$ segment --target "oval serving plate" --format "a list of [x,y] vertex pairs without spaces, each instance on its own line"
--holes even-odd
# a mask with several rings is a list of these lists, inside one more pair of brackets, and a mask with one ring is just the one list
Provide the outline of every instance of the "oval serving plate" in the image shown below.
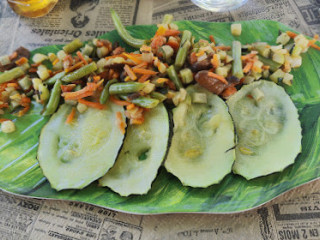
[[[178,179],[169,173],[162,167],[148,194],[141,196],[122,197],[107,188],[98,187],[97,181],[82,190],[66,190],[58,192],[52,189],[43,174],[36,159],[36,155],[40,130],[49,119],[40,115],[42,107],[36,104],[28,114],[19,119],[15,119],[17,130],[14,134],[6,135],[0,132],[0,188],[11,193],[32,197],[69,200],[85,202],[120,211],[139,214],[152,214],[180,212],[227,213],[238,212],[251,209],[266,202],[293,188],[318,178],[320,173],[320,67],[320,52],[311,48],[307,53],[303,54],[303,63],[301,68],[292,71],[294,75],[294,82],[292,87],[284,87],[298,109],[303,130],[302,151],[296,159],[295,163],[282,172],[273,174],[248,181],[238,175],[230,174],[225,177],[221,183],[204,189],[198,189],[182,186]],[[274,44],[279,31],[293,30],[277,22],[261,20],[242,22],[242,34],[239,38],[232,36],[230,32],[230,23],[214,23],[183,21],[177,22],[180,29],[187,29],[191,31],[197,40],[201,38],[208,39],[212,33],[218,43],[231,44],[232,40],[239,39],[243,44],[261,41]],[[146,39],[150,38],[156,30],[156,26],[135,26],[127,27],[133,36]],[[34,50],[33,54],[37,52],[45,53],[56,52],[61,49],[61,46],[49,46]],[[113,42],[118,41],[122,46],[126,46],[114,30],[103,36]],[[127,50],[134,50],[128,46]]]

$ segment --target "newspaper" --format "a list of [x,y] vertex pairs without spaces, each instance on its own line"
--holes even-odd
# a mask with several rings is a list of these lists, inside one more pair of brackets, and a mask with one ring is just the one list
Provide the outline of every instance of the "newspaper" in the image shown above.
[[[303,239],[320,240],[320,179],[295,189],[258,208],[243,213],[227,214],[182,214],[138,215],[123,213],[83,203],[67,201],[34,199],[18,196],[0,191],[0,240],[33,240],[42,239],[85,240],[161,240],[183,240],[228,239],[280,240]],[[238,9],[221,13],[213,13],[198,8],[189,1],[143,0],[96,0],[92,1],[78,0],[61,0],[51,13],[44,18],[36,19],[30,19],[19,17],[10,9],[5,0],[0,0],[0,55],[9,53],[18,46],[23,45],[30,49],[52,44],[62,44],[76,37],[85,40],[100,36],[113,28],[109,13],[110,6],[117,11],[126,25],[159,23],[165,13],[172,13],[177,20],[230,21],[257,19],[270,19],[282,22],[302,32],[310,35],[320,33],[320,2],[316,0],[249,0],[246,5]]]

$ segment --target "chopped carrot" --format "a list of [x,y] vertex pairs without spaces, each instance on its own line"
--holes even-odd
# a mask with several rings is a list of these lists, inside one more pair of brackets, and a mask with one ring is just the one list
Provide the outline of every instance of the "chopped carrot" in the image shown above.
[[218,68],[220,64],[220,63],[219,59],[218,54],[214,54],[212,59],[211,62],[214,68]]
[[145,74],[141,76],[138,80],[139,83],[145,83],[143,82],[147,81],[147,79],[152,75]]
[[18,55],[16,51],[12,53],[9,57],[10,61],[11,61],[16,58],[17,58]]
[[143,124],[144,120],[144,118],[139,118],[135,119],[130,119],[130,123],[133,125],[136,124],[134,125],[139,125]]
[[197,57],[201,56],[205,54],[205,51],[202,50],[197,53],[196,54]]
[[31,73],[36,73],[37,72],[37,68],[32,67],[27,71]]
[[122,134],[125,134],[125,129],[126,125],[123,119],[121,112],[117,112],[116,115],[116,121],[117,125],[119,128]]
[[262,69],[267,70],[271,69],[269,68],[271,67],[267,65],[263,65],[262,68]]
[[73,60],[71,55],[66,55],[64,59],[62,60],[65,61],[69,61],[71,65],[73,62]]
[[296,33],[289,31],[286,32],[289,37],[292,38],[294,38],[298,35]]
[[155,75],[159,72],[156,72],[151,70],[139,68],[135,68],[131,70],[135,73],[142,74]]
[[192,52],[190,55],[190,64],[193,64],[197,62],[197,57],[195,52]]
[[9,106],[8,103],[2,103],[4,104],[0,104],[0,109],[3,108],[7,108]]
[[88,64],[84,57],[80,51],[77,51],[77,55],[79,58],[84,64],[85,65],[87,65]]
[[247,63],[243,69],[244,74],[245,73],[247,73],[252,69],[253,65],[253,61],[252,63],[251,61]]
[[152,41],[150,46],[151,46],[152,49],[156,49],[156,50],[160,47],[165,44],[166,40],[163,36],[158,36],[154,37]]
[[20,66],[28,62],[28,59],[25,57],[21,57],[21,58],[16,61],[15,60],[16,65]]
[[53,67],[55,65],[60,61],[59,58],[56,58],[52,63]]
[[252,52],[243,56],[241,56],[241,60],[245,61],[250,59],[254,57],[259,53],[257,52]]
[[176,36],[180,34],[181,32],[178,30],[173,29],[170,29],[166,30],[164,34],[162,35],[166,37],[172,36]]
[[105,57],[106,60],[113,59],[111,58],[121,57],[126,58],[125,54],[124,56],[123,53],[121,53],[121,54],[109,56]]
[[144,68],[148,66],[148,62],[143,62],[133,67],[132,68],[132,69],[137,68]]
[[73,120],[75,116],[76,110],[76,109],[77,108],[73,107],[70,113],[67,118],[65,123],[68,124],[70,124]]
[[155,36],[163,36],[165,33],[167,29],[163,26],[160,26],[157,30],[155,34]]
[[25,106],[23,109],[18,112],[18,117],[20,117],[24,115],[29,111],[30,107],[31,106]]
[[104,43],[102,41],[98,40],[96,42],[96,46],[99,47],[103,47],[104,45]]
[[66,73],[71,72],[83,66],[83,62],[79,62],[70,67],[66,69],[65,70]]
[[177,40],[173,40],[169,39],[167,43],[167,45],[171,46],[176,52],[178,50],[180,45],[178,41]]
[[230,86],[228,87],[223,91],[222,96],[222,97],[226,99],[227,98],[236,93],[237,91],[237,90],[234,86]]
[[14,83],[16,82],[12,83],[8,83],[7,86],[8,87],[12,87],[16,89],[20,88],[19,87],[18,83]]
[[175,84],[170,80],[169,79],[166,83],[171,90],[176,90]]
[[78,99],[78,102],[82,104],[86,105],[93,108],[100,109],[100,110],[105,109],[106,106],[102,104],[96,102],[92,102],[82,99]]
[[309,40],[308,46],[310,46],[316,42],[318,40],[314,39],[311,39],[313,40]]
[[100,81],[97,85],[97,83],[87,83],[87,86],[80,90],[75,92],[66,92],[62,93],[62,95],[65,99],[66,100],[77,100],[85,97],[92,96],[97,89],[101,84]]
[[167,78],[159,78],[155,81],[160,84],[162,83],[166,83],[170,80]]
[[139,64],[143,62],[142,58],[141,60],[141,55],[139,54],[135,54],[137,55],[124,53],[122,54],[128,58],[128,59],[132,60],[135,64]]
[[208,76],[212,77],[224,83],[224,84],[228,84],[227,80],[222,76],[214,73],[212,72],[208,72]]
[[212,43],[216,44],[215,40],[213,35],[210,35],[209,38]]
[[318,34],[315,34],[313,38],[317,40],[318,40],[319,36]]
[[220,50],[227,51],[231,50],[231,47],[229,46],[216,46],[213,48],[216,52],[216,50]]
[[141,49],[140,47],[140,52],[151,52],[151,47],[146,45],[142,45]]
[[11,121],[13,120],[2,118],[0,118],[0,123],[2,123],[6,121]]
[[124,67],[125,72],[126,72],[131,79],[135,81],[137,78],[137,77],[134,72],[132,68],[131,70],[131,67],[126,64]]
[[126,110],[131,110],[135,108],[135,105],[133,103],[131,104],[126,107],[128,109]]
[[41,61],[40,63],[35,63],[31,64],[31,67],[37,67],[41,65]]
[[73,90],[76,86],[76,84],[70,84],[66,85],[61,85],[61,88],[62,92],[69,92]]
[[127,106],[131,104],[131,103],[127,101],[121,100],[118,99],[113,96],[110,96],[109,100],[110,98],[110,102],[111,101],[117,105],[123,106]]

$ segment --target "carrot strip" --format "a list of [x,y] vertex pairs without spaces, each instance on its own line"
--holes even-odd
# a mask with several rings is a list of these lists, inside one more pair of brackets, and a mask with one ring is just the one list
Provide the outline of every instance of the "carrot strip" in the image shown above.
[[93,76],[93,80],[96,84],[99,80],[100,82],[101,77],[102,76],[95,75],[97,76]]
[[123,120],[121,112],[117,112],[116,115],[116,122],[122,134],[125,134],[125,127],[126,125]]
[[53,67],[55,65],[59,62],[59,58],[56,58],[52,63]]
[[147,81],[147,79],[152,75],[145,74],[141,76],[138,81],[140,83],[145,83],[143,82]]
[[214,68],[218,68],[220,64],[218,56],[218,54],[214,54],[212,59],[211,62]]
[[167,42],[167,45],[171,46],[176,52],[178,50],[180,45],[178,41],[170,40]]
[[123,106],[127,106],[131,104],[131,103],[127,101],[121,100],[118,99],[113,96],[111,96],[109,97],[110,101],[111,101],[117,105]]
[[223,76],[216,74],[212,72],[208,72],[208,76],[209,76],[221,81],[222,82],[226,84],[228,84],[228,82]]
[[291,31],[288,31],[286,32],[289,37],[292,38],[294,38],[298,35],[297,34]]
[[159,78],[155,81],[160,84],[162,83],[166,83],[170,80],[167,78]]
[[11,121],[13,120],[2,118],[0,119],[0,123],[2,123],[6,121]]
[[102,110],[103,109],[107,106],[104,105],[96,102],[92,102],[82,99],[78,99],[78,102],[82,104],[86,105],[90,107]]
[[133,67],[132,68],[132,69],[139,68],[144,68],[149,65],[148,64],[147,62],[143,62]]
[[79,62],[70,67],[66,69],[65,70],[66,73],[74,71],[74,70],[79,68],[82,67],[83,63],[84,62]]
[[132,124],[139,125],[143,124],[144,120],[144,118],[139,118],[135,119],[131,119],[130,122]]
[[135,105],[133,103],[127,106],[127,110],[131,110],[135,108]]
[[66,85],[61,85],[61,88],[62,92],[69,92],[73,90],[76,86],[76,84],[70,84]]
[[241,56],[241,60],[245,61],[250,59],[256,56],[258,54],[255,52],[251,53],[250,53],[243,56]]
[[20,117],[24,115],[29,111],[30,107],[31,106],[27,106],[25,107],[21,110],[18,112],[18,117]]
[[212,43],[216,44],[215,40],[213,35],[210,35],[209,38]]
[[85,97],[92,96],[96,90],[96,89],[102,84],[98,85],[100,82],[98,84],[96,83],[87,83],[87,86],[80,90],[75,92],[66,92],[61,95],[66,99],[64,100],[77,100]]
[[73,120],[75,116],[76,110],[76,109],[77,108],[73,107],[70,113],[67,118],[65,123],[68,124],[70,124]]
[[156,72],[151,70],[139,68],[135,68],[131,70],[135,73],[142,74],[155,75],[159,72]]
[[223,91],[222,96],[223,98],[227,98],[229,97],[237,92],[237,90],[234,86],[230,86],[228,87]]
[[251,61],[247,63],[243,69],[244,74],[245,73],[247,73],[252,69],[253,65],[253,61],[252,63]]
[[31,68],[27,71],[31,73],[36,73],[37,72],[37,68],[32,67],[33,68]]
[[14,83],[16,82],[12,83],[8,83],[7,86],[8,87],[12,87],[16,89],[20,87],[19,86],[18,83]]
[[141,52],[151,52],[151,47],[146,45],[142,45],[142,47],[140,49]]
[[20,66],[28,62],[28,59],[24,57],[21,57],[21,58],[16,61],[15,60],[16,65]]
[[315,44],[311,44],[310,46],[315,49],[320,50],[320,47],[319,46]]
[[37,67],[41,65],[41,61],[40,63],[35,63],[31,64],[31,67]]
[[172,36],[178,36],[181,32],[178,30],[173,29],[169,29],[165,31],[163,35],[163,36],[167,37]]
[[135,64],[139,64],[143,62],[142,58],[141,60],[141,55],[139,54],[140,55],[136,55],[124,53],[122,54],[128,58],[128,59],[132,60]]
[[231,47],[229,46],[216,46],[212,49],[217,50],[221,50],[226,51],[231,50]]
[[126,64],[124,67],[124,69],[125,71],[132,80],[136,80],[137,78],[137,76],[135,74],[133,69],[132,69]]
[[87,65],[88,64],[84,57],[80,51],[77,51],[77,55],[79,58],[84,64],[85,65]]
[[8,103],[2,103],[4,104],[0,104],[0,109],[3,108],[7,108],[9,106]]
[[163,36],[165,34],[166,30],[167,29],[163,26],[160,26],[157,30],[155,34],[155,36]]

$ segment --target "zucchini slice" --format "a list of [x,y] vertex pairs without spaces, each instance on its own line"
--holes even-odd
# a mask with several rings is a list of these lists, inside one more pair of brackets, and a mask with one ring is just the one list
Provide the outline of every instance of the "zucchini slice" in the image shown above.
[[236,158],[233,171],[249,180],[250,179],[281,171],[289,165],[294,163],[296,157],[301,150],[301,128],[296,107],[291,100],[289,96],[282,87],[270,81],[261,80],[242,87],[243,88],[227,100],[230,112],[235,124],[238,141],[236,148]]
[[169,121],[167,111],[163,104],[160,104],[146,113],[144,123],[140,125],[129,125],[124,143],[119,155],[114,166],[99,180],[99,185],[109,187],[114,191],[118,193],[122,196],[127,196],[133,194],[144,194],[148,192],[162,162],[165,156],[167,149],[169,133]]
[[64,104],[59,109],[51,118],[41,132],[38,151],[38,160],[44,174],[47,178],[53,188],[57,190],[68,189],[81,189],[105,174],[114,163],[123,141],[124,136],[116,125],[116,112],[121,112],[124,119],[124,111],[122,107],[112,104],[108,104],[106,110],[100,110],[89,108],[83,114],[76,114],[75,120],[69,124],[65,123],[66,119],[72,108],[70,105]]
[[[222,99],[208,91],[198,85],[187,87],[188,95],[186,101],[181,103],[173,110],[174,132],[165,166],[167,171],[179,178],[183,185],[194,187],[207,187],[210,185],[218,183],[231,171],[235,156],[235,151],[233,148],[235,144],[234,128],[232,120],[226,105]],[[205,93],[207,101],[203,103],[194,103],[191,97],[196,93]]]

